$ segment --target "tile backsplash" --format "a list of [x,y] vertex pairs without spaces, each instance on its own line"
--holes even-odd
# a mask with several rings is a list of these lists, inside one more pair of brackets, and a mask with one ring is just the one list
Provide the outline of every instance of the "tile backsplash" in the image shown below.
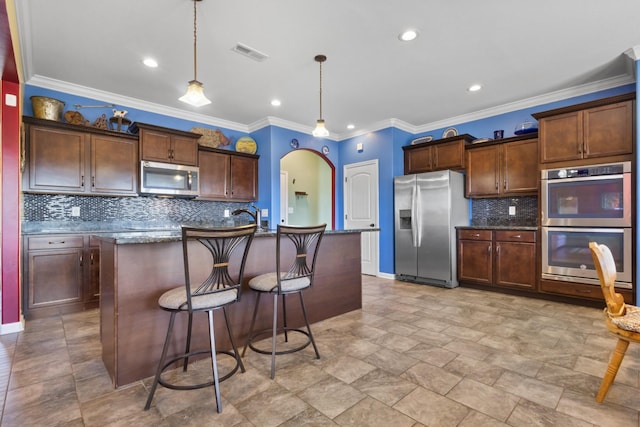
[[[224,222],[224,209],[234,210],[247,207],[247,203],[215,202],[175,198],[143,197],[109,197],[85,196],[30,194],[23,194],[24,208],[22,212],[22,221],[63,221],[75,222],[82,221],[103,221],[108,222],[139,221],[163,223],[170,222],[176,223],[194,221],[208,222],[214,224]],[[79,207],[80,215],[75,217],[71,215],[72,207]]]
[[[479,199],[473,199],[472,204],[472,225],[477,226],[537,226],[538,202],[538,198],[534,196],[527,196],[525,197],[495,198]],[[515,207],[515,215],[509,215],[509,207]]]

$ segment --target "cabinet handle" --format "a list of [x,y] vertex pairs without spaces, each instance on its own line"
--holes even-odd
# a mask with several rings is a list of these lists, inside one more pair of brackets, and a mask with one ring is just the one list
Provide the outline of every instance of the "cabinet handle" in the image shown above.
[[85,178],[83,174],[81,177],[81,186],[84,187],[85,183]]
[[492,251],[492,247],[490,244],[488,247],[488,252],[491,253]]
[[95,176],[92,176],[91,181],[91,185],[94,189],[95,187]]
[[506,190],[507,188],[507,181],[505,177],[503,185],[503,189]]
[[579,144],[578,147],[578,153],[581,154],[583,153],[583,148],[582,144]]
[[83,257],[84,256],[80,255],[80,266],[83,266]]
[[61,241],[49,241],[48,244],[63,244],[66,242],[63,240]]
[[480,234],[478,233],[474,234],[471,236],[474,237],[479,238],[480,236]]
[[584,289],[578,289],[577,292],[580,293],[584,293],[588,294],[592,293],[592,290]]
[[513,238],[521,238],[523,237],[519,234],[515,235],[510,236]]
[[90,255],[90,264],[93,265],[94,263],[94,255],[92,252]]

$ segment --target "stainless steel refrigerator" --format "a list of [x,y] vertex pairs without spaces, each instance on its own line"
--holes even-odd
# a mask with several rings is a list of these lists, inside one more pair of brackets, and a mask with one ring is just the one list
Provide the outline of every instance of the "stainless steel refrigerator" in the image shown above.
[[452,288],[458,286],[456,267],[456,226],[469,224],[469,202],[464,196],[464,175],[453,171],[445,170],[419,174],[399,176],[394,178],[395,246],[395,274],[397,279]]

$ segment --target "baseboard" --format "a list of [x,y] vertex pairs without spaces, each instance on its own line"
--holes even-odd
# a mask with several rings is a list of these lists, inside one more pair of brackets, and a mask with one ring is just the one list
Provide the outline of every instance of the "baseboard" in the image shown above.
[[9,334],[21,332],[24,330],[24,319],[21,315],[21,320],[18,322],[11,323],[5,324],[0,324],[0,335],[4,335]]

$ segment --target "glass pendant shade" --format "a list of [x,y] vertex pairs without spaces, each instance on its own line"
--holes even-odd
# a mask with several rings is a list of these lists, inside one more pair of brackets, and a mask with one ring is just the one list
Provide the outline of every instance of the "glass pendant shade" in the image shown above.
[[204,94],[203,87],[202,83],[196,80],[191,80],[188,85],[187,91],[179,100],[188,104],[198,107],[206,105],[212,103]]
[[325,125],[325,121],[322,119],[318,119],[317,122],[315,129],[311,132],[314,137],[328,137],[330,132],[326,129]]

